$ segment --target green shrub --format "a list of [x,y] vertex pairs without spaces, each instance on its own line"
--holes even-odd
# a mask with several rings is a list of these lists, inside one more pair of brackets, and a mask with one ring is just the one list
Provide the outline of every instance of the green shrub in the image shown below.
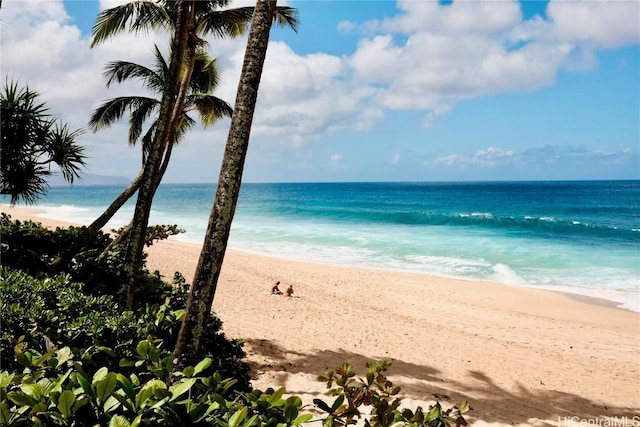
[[245,427],[263,425],[295,426],[311,418],[310,414],[299,414],[303,404],[299,398],[282,399],[284,390],[253,391],[247,394],[231,393],[236,380],[226,379],[212,370],[212,360],[207,358],[177,374],[174,383],[168,386],[152,367],[161,351],[150,342],[139,342],[136,352],[144,348],[147,355],[135,363],[133,372],[125,372],[120,368],[110,369],[103,367],[91,373],[84,368],[90,357],[79,359],[67,348],[49,351],[43,354],[17,346],[16,357],[24,367],[21,373],[2,371],[0,375],[0,424],[16,426],[135,426],[142,425],[165,426],[198,426]]
[[[156,426],[293,427],[312,421],[313,415],[305,410],[301,399],[296,396],[285,397],[285,389],[254,390],[247,393],[231,394],[234,380],[225,379],[211,370],[212,361],[207,357],[196,365],[176,374],[174,382],[168,386],[153,366],[161,351],[150,342],[139,342],[135,351],[143,356],[134,363],[134,372],[123,372],[121,368],[113,369],[101,368],[90,375],[84,368],[87,357],[79,361],[68,348],[41,354],[31,350],[16,349],[16,357],[24,367],[22,373],[0,372],[0,424],[16,426],[103,426],[107,427],[150,425]],[[337,396],[331,406],[318,398],[314,400],[316,407],[325,413],[319,420],[324,427],[348,426],[363,421],[365,426],[378,427],[400,426],[413,427],[467,425],[462,415],[469,408],[466,401],[445,411],[437,402],[425,411],[418,407],[415,411],[400,408],[399,390],[383,375],[390,363],[378,362],[367,365],[366,379],[355,380],[355,373],[348,364],[329,372],[319,379],[328,382],[330,395]],[[370,415],[362,415],[358,409],[363,406],[370,407]]]
[[[330,404],[320,399],[314,399],[315,406],[327,414],[323,419],[323,427],[335,427],[355,424],[364,418],[364,425],[374,427],[407,426],[415,427],[426,426],[438,427],[454,425],[466,427],[467,423],[463,416],[470,408],[468,403],[464,401],[455,406],[445,410],[438,401],[425,410],[419,406],[415,411],[407,408],[402,409],[399,395],[401,388],[396,386],[386,377],[385,373],[391,364],[388,360],[366,364],[367,372],[365,378],[356,378],[356,373],[348,363],[344,363],[341,367],[329,370],[323,375],[318,377],[319,381],[326,382],[328,390],[327,395],[336,396],[335,400]],[[368,409],[363,416],[362,406]]]
[[98,260],[99,255],[113,242],[110,236],[101,232],[93,239],[85,240],[84,233],[87,227],[78,227],[58,228],[51,230],[34,221],[12,221],[9,215],[2,213],[0,217],[0,233],[2,237],[1,253],[3,266],[9,266],[35,274],[46,273],[50,275],[61,273],[69,274],[73,281],[84,283],[84,290],[94,293],[117,293],[124,282],[122,274],[121,262],[114,256]]
[[[118,365],[120,359],[98,350],[103,347],[112,349],[122,357],[133,357],[133,353],[127,353],[133,344],[150,337],[163,344],[168,358],[176,342],[181,322],[182,311],[186,304],[187,292],[182,279],[178,277],[179,284],[174,286],[167,284],[156,288],[154,298],[163,302],[139,307],[133,312],[125,311],[120,303],[111,295],[94,296],[83,293],[82,284],[71,281],[68,275],[58,275],[51,278],[43,276],[36,278],[24,272],[0,266],[0,289],[2,297],[0,313],[1,332],[0,337],[0,363],[4,369],[16,369],[18,366],[12,351],[20,337],[23,346],[44,354],[51,345],[58,348],[69,347],[77,356],[90,351],[96,353],[95,367],[105,366],[111,368]],[[241,342],[227,339],[221,331],[222,322],[214,317],[208,327],[204,350],[211,357],[214,368],[226,377],[237,379],[236,389],[248,390],[250,386],[249,367],[241,360],[244,356]]]

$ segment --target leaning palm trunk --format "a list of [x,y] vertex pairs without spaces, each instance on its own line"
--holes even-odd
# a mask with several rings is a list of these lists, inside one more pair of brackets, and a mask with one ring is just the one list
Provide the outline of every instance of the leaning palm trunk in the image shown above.
[[[138,175],[116,200],[112,203],[102,215],[91,224],[85,233],[85,239],[89,239],[95,237],[100,229],[104,226],[138,189],[142,178],[142,170]],[[123,227],[119,234],[98,257],[98,260],[103,259],[114,246],[129,238],[132,227],[132,220],[124,227]],[[159,186],[168,166],[172,152],[173,144],[168,144],[161,167],[154,185],[154,194]]]
[[149,148],[147,160],[144,165],[143,175],[139,190],[132,223],[131,234],[127,247],[125,258],[125,270],[128,275],[127,294],[127,309],[132,308],[136,280],[142,265],[144,241],[152,203],[156,188],[155,183],[158,178],[162,156],[166,148],[174,139],[178,125],[178,121],[176,113],[181,111],[185,99],[178,96],[184,70],[185,53],[188,39],[192,29],[189,20],[189,2],[183,0],[178,3],[176,30],[172,41],[171,58],[169,68],[168,81],[164,88],[157,131]]
[[87,227],[85,234],[86,239],[90,239],[96,236],[99,230],[103,228],[127,201],[135,194],[139,187],[142,180],[142,170],[128,186],[107,208],[104,212]]
[[185,314],[174,352],[174,372],[181,370],[198,359],[213,301],[239,194],[259,84],[266,55],[270,31],[277,0],[257,0],[251,23],[249,36],[233,114],[219,178],[217,190],[196,272],[191,286]]

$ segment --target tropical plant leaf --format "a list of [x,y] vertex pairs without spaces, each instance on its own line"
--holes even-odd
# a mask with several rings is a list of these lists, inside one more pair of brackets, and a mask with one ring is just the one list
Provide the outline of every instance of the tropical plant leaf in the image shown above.
[[185,393],[190,390],[192,386],[197,382],[197,378],[185,378],[180,380],[177,384],[172,385],[169,389],[171,393],[171,397],[170,401],[174,401]]
[[70,418],[73,413],[72,409],[75,402],[76,398],[75,394],[70,390],[63,391],[58,399],[57,407],[60,412],[64,418]]

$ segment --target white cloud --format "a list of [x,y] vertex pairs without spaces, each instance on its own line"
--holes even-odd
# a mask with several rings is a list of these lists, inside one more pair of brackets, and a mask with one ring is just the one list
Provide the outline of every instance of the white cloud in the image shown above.
[[505,0],[498,2],[476,1],[455,1],[449,5],[443,5],[438,2],[430,1],[400,0],[397,7],[403,12],[394,17],[386,19],[378,23],[379,28],[393,32],[409,33],[427,31],[454,34],[483,33],[493,33],[509,29],[521,20],[521,14],[518,2],[514,0]]
[[524,168],[533,165],[559,165],[577,162],[587,165],[618,165],[634,161],[634,151],[628,148],[615,152],[596,150],[590,150],[582,146],[555,146],[548,145],[527,149],[519,153],[499,147],[489,147],[472,154],[451,154],[437,157],[431,160],[424,161],[423,164],[428,167],[444,167],[453,168],[474,166],[484,168],[503,168],[507,166],[515,166]]
[[547,13],[552,22],[554,34],[561,41],[580,43],[585,43],[590,46],[601,48],[616,48],[632,43],[640,43],[640,2],[632,0],[621,0],[617,1],[605,0],[551,0],[548,6]]
[[[351,54],[338,56],[322,53],[298,54],[282,42],[271,42],[263,74],[252,135],[258,143],[302,153],[310,142],[340,131],[364,132],[373,130],[397,110],[418,111],[422,126],[428,127],[463,100],[502,93],[529,92],[553,85],[559,71],[590,68],[597,64],[597,49],[615,48],[637,43],[640,39],[638,26],[640,1],[550,1],[546,19],[536,17],[524,22],[518,1],[455,1],[450,6],[434,1],[401,0],[397,3],[398,11],[395,16],[368,22],[340,22],[332,31],[365,34]],[[2,73],[20,79],[41,92],[55,111],[64,112],[64,119],[76,127],[85,126],[91,110],[101,101],[111,97],[140,90],[134,85],[105,89],[101,73],[108,60],[125,59],[150,65],[153,43],[167,46],[167,35],[160,32],[144,36],[124,34],[93,49],[89,49],[90,40],[71,24],[61,1],[5,1],[2,12]],[[86,136],[94,165],[101,165],[101,157],[117,157],[95,173],[105,174],[128,168],[132,177],[139,167],[139,151],[129,149],[126,143],[126,126],[125,122],[109,130]],[[220,59],[222,82],[217,95],[233,104],[246,44],[246,36],[233,40],[209,39],[209,52]],[[447,165],[468,164],[491,166],[506,162],[533,161],[542,153],[517,153],[494,147],[469,155],[449,155],[437,159],[438,163]],[[200,147],[201,133],[193,133],[183,143],[194,150]],[[624,162],[624,153],[601,153],[600,158]],[[102,1],[101,8],[109,7],[127,0]],[[217,138],[224,142],[224,129]],[[400,162],[397,154],[390,162]]]
[[343,33],[349,33],[355,30],[356,26],[351,22],[347,21],[343,21],[339,22],[336,28],[338,32]]
[[453,154],[439,157],[434,160],[426,162],[427,165],[432,166],[445,166],[449,167],[456,166],[473,165],[490,168],[503,165],[506,163],[518,162],[519,158],[512,150],[505,150],[499,147],[489,147],[486,149],[480,150],[471,155],[465,154]]

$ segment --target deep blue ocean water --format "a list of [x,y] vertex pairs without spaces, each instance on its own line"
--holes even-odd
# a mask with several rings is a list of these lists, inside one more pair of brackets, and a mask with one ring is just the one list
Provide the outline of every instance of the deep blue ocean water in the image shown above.
[[[230,248],[290,259],[421,273],[439,276],[492,281],[514,285],[539,287],[608,299],[634,311],[640,311],[640,181],[599,181],[592,182],[366,183],[243,184],[230,239]],[[176,224],[187,231],[177,239],[202,242],[215,191],[215,184],[172,184],[161,186],[154,202],[151,223]],[[117,186],[54,187],[39,204],[45,217],[89,224],[123,189]],[[134,205],[131,201],[109,224],[113,227],[124,225],[131,217]]]

